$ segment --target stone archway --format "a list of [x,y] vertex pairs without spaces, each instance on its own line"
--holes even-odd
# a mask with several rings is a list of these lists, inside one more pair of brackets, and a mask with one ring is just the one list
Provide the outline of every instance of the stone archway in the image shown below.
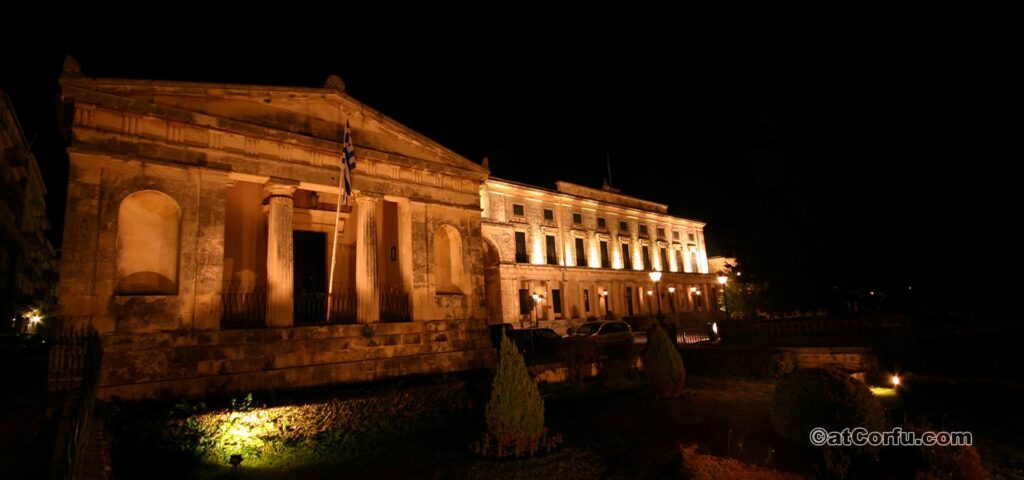
[[503,314],[500,275],[500,254],[497,248],[490,240],[485,238],[483,241],[483,259],[485,291],[485,298],[488,314],[488,322],[492,324],[504,323]]

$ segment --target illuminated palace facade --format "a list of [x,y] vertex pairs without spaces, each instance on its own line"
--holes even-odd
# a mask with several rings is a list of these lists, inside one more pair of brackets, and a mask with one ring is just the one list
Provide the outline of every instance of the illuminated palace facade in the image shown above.
[[[520,325],[545,325],[561,329],[587,319],[649,316],[661,312],[667,317],[680,320],[709,317],[714,308],[716,279],[709,271],[703,231],[704,223],[669,215],[666,205],[628,196],[608,187],[596,189],[565,182],[557,182],[555,191],[498,179],[491,177],[481,191],[486,286],[490,318]],[[662,274],[657,286],[648,274],[655,271]]]

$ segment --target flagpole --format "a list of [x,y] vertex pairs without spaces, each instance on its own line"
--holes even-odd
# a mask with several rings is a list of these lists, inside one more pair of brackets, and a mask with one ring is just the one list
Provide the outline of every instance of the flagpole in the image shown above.
[[[330,323],[332,302],[333,284],[334,273],[336,264],[336,253],[338,229],[340,216],[340,209],[343,199],[347,205],[347,198],[344,194],[345,169],[348,169],[347,164],[339,170],[339,182],[335,221],[332,240],[332,249],[328,287],[328,293],[326,319],[327,323]],[[343,139],[343,145],[342,162],[348,162],[344,157],[344,137]],[[348,128],[348,122],[346,119],[346,129]],[[346,130],[345,134],[349,134]]]

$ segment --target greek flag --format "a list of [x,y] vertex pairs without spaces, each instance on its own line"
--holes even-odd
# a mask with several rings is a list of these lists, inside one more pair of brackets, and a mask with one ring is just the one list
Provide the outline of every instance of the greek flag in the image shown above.
[[354,147],[352,140],[350,124],[346,118],[346,126],[344,134],[341,164],[343,179],[342,204],[348,205],[348,199],[352,193],[351,171],[356,168],[356,159]]

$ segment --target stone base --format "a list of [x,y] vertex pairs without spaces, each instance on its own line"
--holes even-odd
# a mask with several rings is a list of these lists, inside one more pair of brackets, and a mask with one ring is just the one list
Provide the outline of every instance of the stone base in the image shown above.
[[443,373],[494,367],[496,357],[484,322],[475,320],[446,320],[406,323],[372,324],[372,335],[362,324],[199,332],[176,332],[149,334],[104,334],[104,361],[98,396],[103,399],[138,399],[165,396],[198,396],[365,381],[415,374]]

